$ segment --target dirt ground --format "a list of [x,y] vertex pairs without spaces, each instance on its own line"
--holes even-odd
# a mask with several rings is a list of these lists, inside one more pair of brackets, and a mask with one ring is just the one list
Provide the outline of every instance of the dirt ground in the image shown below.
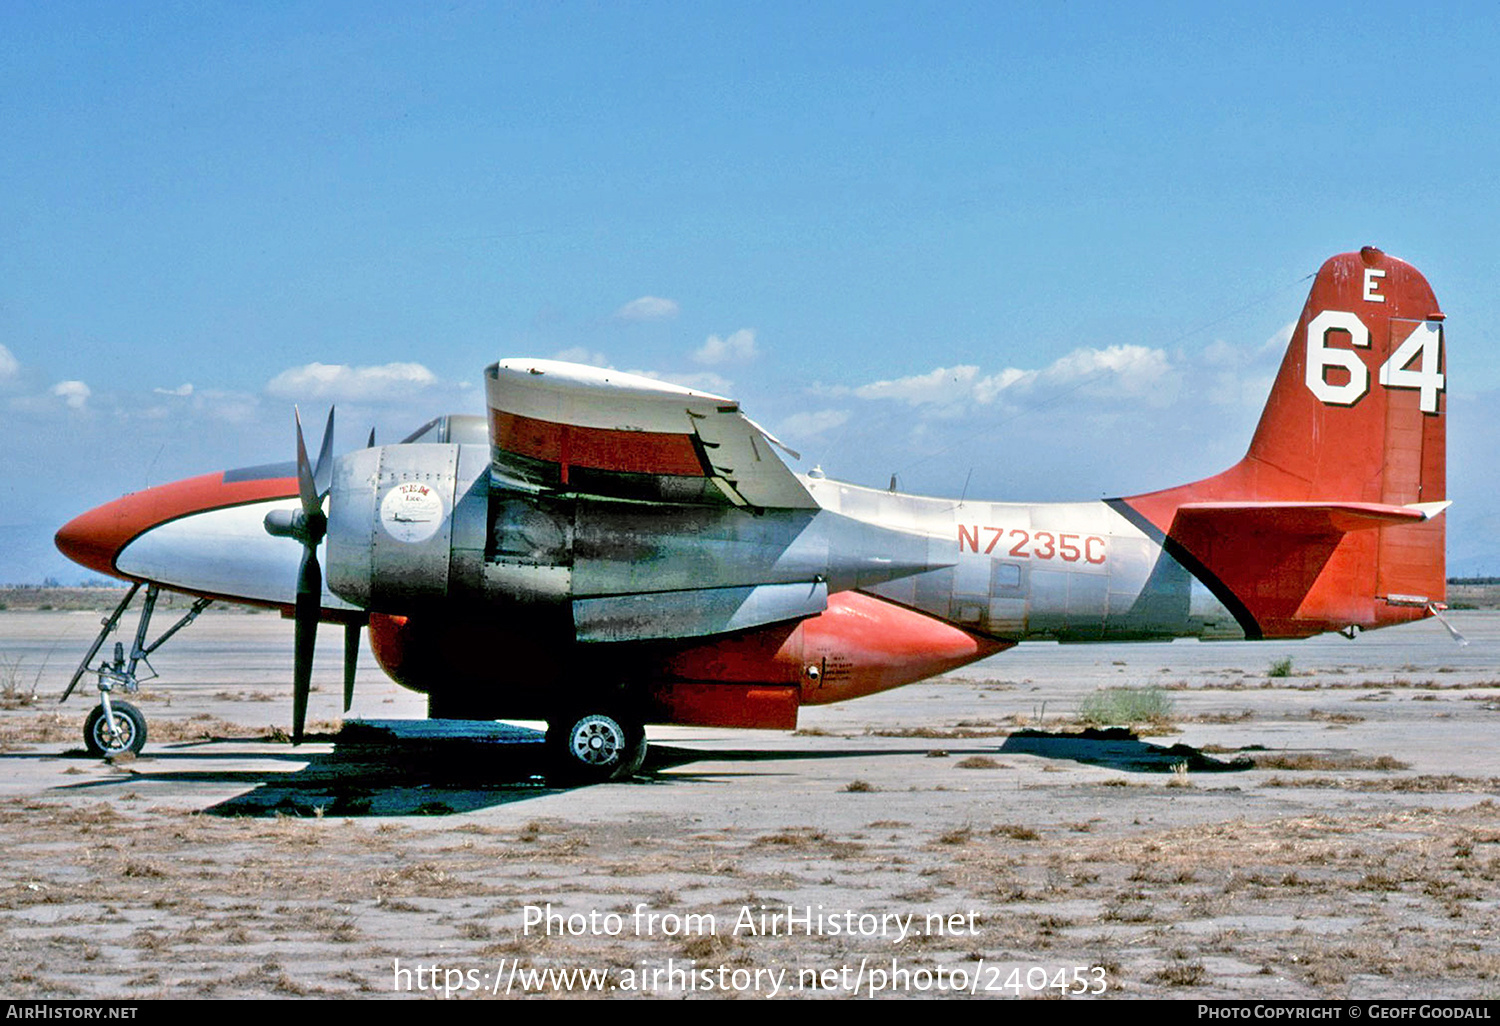
[[[0,611],[0,971],[5,997],[366,996],[776,996],[1410,998],[1500,997],[1500,754],[1499,612],[1455,612],[1450,619],[1472,642],[1459,648],[1437,623],[1287,644],[1026,645],[949,677],[844,705],[804,711],[799,733],[652,728],[653,755],[637,781],[566,791],[544,785],[534,735],[522,726],[428,724],[422,700],[388,683],[366,656],[352,718],[340,733],[339,632],[324,632],[311,713],[321,737],[294,750],[288,743],[291,626],[273,615],[207,614],[152,659],[162,676],[137,695],[151,734],[144,755],[107,764],[82,753],[80,725],[95,700],[89,681],[63,706],[55,701],[98,624],[97,612]],[[1134,730],[1082,730],[1135,717]]]

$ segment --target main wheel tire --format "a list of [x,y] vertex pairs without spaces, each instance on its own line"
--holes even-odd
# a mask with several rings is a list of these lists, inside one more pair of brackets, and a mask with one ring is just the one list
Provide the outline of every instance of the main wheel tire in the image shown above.
[[113,735],[102,704],[94,708],[87,718],[84,730],[85,745],[89,753],[97,757],[107,757],[127,753],[138,754],[146,743],[147,730],[145,717],[135,706],[122,701],[111,702],[115,722],[119,731],[118,739]]
[[550,754],[549,777],[556,782],[570,784],[588,784],[629,778],[639,770],[645,758],[647,746],[643,727],[639,722],[614,712],[592,711],[562,716],[549,722],[546,741]]

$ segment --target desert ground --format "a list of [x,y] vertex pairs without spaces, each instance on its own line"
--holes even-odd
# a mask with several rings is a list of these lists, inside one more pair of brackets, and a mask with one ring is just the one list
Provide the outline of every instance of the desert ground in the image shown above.
[[1446,998],[1500,996],[1500,668],[1500,613],[1480,609],[1449,614],[1470,643],[1462,648],[1434,621],[1346,639],[1334,636],[1293,643],[1026,645],[946,677],[840,706],[804,709],[798,733],[652,727],[653,755],[636,781],[567,790],[546,786],[531,725],[426,723],[423,699],[388,682],[365,653],[351,717],[341,717],[339,631],[320,639],[311,743],[289,746],[291,625],[273,615],[210,611],[152,658],[159,675],[136,698],[151,732],[143,755],[106,762],[84,754],[80,726],[96,699],[89,679],[65,705],[56,700],[97,627],[100,612],[46,602],[0,612],[0,952],[4,997],[410,997],[465,1000],[510,996],[886,997]]

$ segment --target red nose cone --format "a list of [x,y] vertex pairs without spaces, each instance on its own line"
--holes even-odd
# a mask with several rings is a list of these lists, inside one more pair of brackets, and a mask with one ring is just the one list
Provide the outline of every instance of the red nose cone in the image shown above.
[[121,536],[122,517],[118,508],[122,499],[86,512],[70,521],[57,532],[55,539],[56,547],[72,561],[97,572],[108,575],[115,575],[114,560],[119,551],[135,532]]

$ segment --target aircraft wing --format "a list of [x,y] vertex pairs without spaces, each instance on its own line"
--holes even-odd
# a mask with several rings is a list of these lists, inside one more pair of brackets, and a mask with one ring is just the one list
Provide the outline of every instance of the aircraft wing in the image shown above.
[[781,444],[742,413],[736,401],[638,375],[552,360],[505,359],[486,369],[486,385],[494,466],[497,474],[547,488],[618,497],[733,505],[751,508],[817,508],[817,502],[773,450]]

